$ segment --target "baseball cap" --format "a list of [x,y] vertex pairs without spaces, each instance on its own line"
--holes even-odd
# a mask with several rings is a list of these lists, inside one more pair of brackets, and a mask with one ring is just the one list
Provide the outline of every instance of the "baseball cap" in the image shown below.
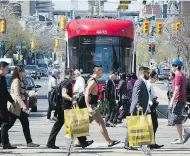
[[183,62],[178,59],[174,61],[170,64],[181,67],[182,65],[183,67]]

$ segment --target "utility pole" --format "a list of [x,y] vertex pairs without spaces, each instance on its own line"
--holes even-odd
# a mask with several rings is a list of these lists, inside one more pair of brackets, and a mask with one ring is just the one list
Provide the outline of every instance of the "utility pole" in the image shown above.
[[21,40],[18,46],[18,64],[20,65],[21,64],[21,60],[22,48],[22,42]]
[[5,42],[4,41],[0,41],[0,58],[3,58],[5,53]]

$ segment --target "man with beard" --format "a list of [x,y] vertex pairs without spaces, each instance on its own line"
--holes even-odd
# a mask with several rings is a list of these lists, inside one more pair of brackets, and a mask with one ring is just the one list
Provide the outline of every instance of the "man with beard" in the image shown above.
[[[147,81],[149,78],[149,68],[143,66],[139,68],[139,78],[135,83],[133,88],[132,97],[132,102],[130,108],[130,114],[133,115],[137,115],[138,112],[142,112],[146,114],[149,101],[149,95],[147,87]],[[136,150],[135,148],[131,147],[129,147],[128,136],[128,131],[127,134],[125,141],[125,145],[124,148],[128,150]],[[149,110],[148,110],[149,112],[151,111]]]

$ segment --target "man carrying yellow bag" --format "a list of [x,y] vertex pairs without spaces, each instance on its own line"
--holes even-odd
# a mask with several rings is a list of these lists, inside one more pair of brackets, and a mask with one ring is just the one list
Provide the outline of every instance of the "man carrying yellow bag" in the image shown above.
[[[86,113],[84,112],[88,112],[84,109],[83,108],[77,116],[77,114],[79,111],[79,109],[75,107],[75,108],[76,109],[72,110],[73,105],[77,104],[76,103],[76,100],[72,98],[72,80],[74,77],[74,71],[71,69],[67,69],[65,72],[65,78],[61,84],[62,84],[60,93],[62,98],[60,104],[58,104],[56,105],[56,109],[58,113],[58,119],[54,125],[52,129],[48,140],[47,147],[48,148],[56,149],[60,148],[56,146],[55,145],[56,138],[64,123],[65,122],[67,122],[67,124],[71,122],[75,124],[69,124],[72,126],[69,126],[70,130],[74,130],[74,132],[71,131],[70,134],[72,133],[78,132],[78,129],[73,129],[76,127],[74,127],[75,125],[81,125],[84,124],[82,121],[85,121],[85,124],[88,125],[87,122],[90,123],[86,120],[81,120],[83,115],[84,116],[86,117],[88,115],[89,118],[89,115]],[[87,141],[86,135],[81,135],[81,133],[79,138],[78,136],[78,139],[82,148],[84,148],[92,144],[93,143],[93,139],[92,141]],[[69,113],[71,115],[68,118],[68,115]],[[66,115],[66,116],[63,114],[66,113],[68,114]],[[68,121],[68,119],[70,117],[72,118],[70,119]],[[66,118],[64,121],[64,116]],[[79,126],[79,130],[80,128],[80,126]]]
[[[133,89],[132,97],[132,101],[130,109],[130,113],[132,116],[128,117],[127,118],[127,128],[128,126],[127,133],[125,141],[125,145],[124,148],[128,150],[137,150],[132,146],[143,145],[148,145],[153,144],[155,143],[151,117],[150,115],[145,116],[143,115],[139,116],[138,112],[141,112],[145,114],[145,113],[150,112],[149,107],[149,100],[150,96],[147,87],[147,82],[146,82],[149,78],[149,69],[146,67],[140,67],[139,70],[139,78],[136,82]],[[136,116],[133,115],[138,115]]]

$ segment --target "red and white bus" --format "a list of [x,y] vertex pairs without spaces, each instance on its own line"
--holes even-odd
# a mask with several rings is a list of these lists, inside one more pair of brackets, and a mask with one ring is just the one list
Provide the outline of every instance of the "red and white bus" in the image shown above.
[[104,73],[103,77],[99,81],[100,84],[104,83],[105,80],[108,79],[108,74],[110,69],[114,69],[120,71],[118,72],[123,72],[130,73],[132,68],[132,61],[133,61],[132,57],[134,33],[134,29],[133,22],[129,20],[102,19],[79,19],[75,20],[71,20],[67,25],[67,35],[68,39],[67,48],[67,56],[66,67],[74,69],[82,69],[84,74],[92,74],[92,69],[94,65],[102,65]]

